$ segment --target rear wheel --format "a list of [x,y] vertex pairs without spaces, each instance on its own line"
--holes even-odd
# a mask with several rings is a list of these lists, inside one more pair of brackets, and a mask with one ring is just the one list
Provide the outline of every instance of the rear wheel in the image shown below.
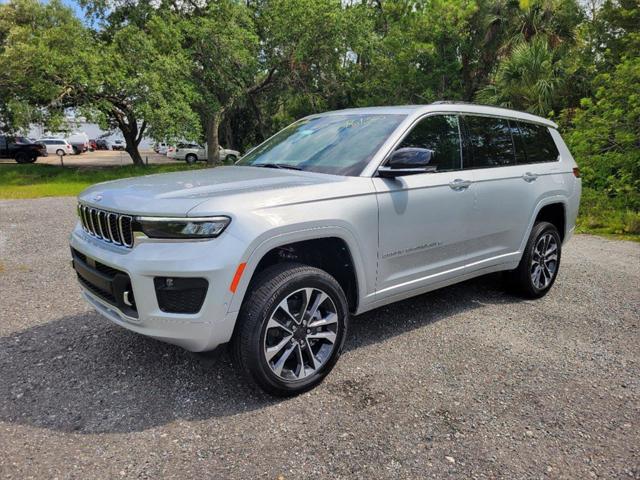
[[539,298],[545,295],[551,288],[556,279],[560,267],[561,249],[561,240],[558,230],[553,224],[546,222],[539,222],[534,225],[518,268],[510,273],[510,279],[519,293],[528,298]]
[[56,155],[59,156],[63,156],[65,155],[65,151],[61,149],[57,149],[56,151]]
[[188,164],[192,164],[196,163],[198,159],[196,155],[191,153],[186,155],[185,160]]
[[242,371],[261,388],[271,394],[281,396],[292,396],[310,389],[319,384],[331,370],[339,358],[347,331],[348,309],[345,295],[337,281],[323,270],[299,264],[288,263],[273,266],[264,271],[256,280],[241,309],[232,343],[234,355]]
[[36,161],[36,155],[33,155],[26,152],[20,152],[16,154],[15,158],[16,162],[20,164],[33,163]]
[[230,154],[226,156],[225,159],[227,163],[234,163],[237,161],[237,157],[234,155]]

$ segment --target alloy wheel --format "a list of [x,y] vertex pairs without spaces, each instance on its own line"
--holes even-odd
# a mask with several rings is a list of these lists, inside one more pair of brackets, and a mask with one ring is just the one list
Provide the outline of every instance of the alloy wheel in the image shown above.
[[303,288],[290,294],[278,304],[269,318],[264,335],[263,351],[266,362],[273,373],[284,380],[300,380],[315,373],[327,362],[336,346],[339,326],[337,310],[333,301],[328,294],[317,288]]
[[531,258],[531,265],[530,272],[532,283],[537,289],[541,290],[549,286],[557,272],[558,262],[558,243],[554,235],[550,233],[546,233],[539,238],[536,243]]

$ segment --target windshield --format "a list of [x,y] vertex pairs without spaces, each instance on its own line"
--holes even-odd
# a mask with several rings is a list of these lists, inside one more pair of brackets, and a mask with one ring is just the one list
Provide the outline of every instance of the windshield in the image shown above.
[[268,140],[251,151],[236,164],[246,166],[268,166],[278,168],[288,168],[349,176],[358,176],[383,143],[402,121],[406,115],[386,114],[351,114],[337,115],[333,114],[303,119],[287,127]]

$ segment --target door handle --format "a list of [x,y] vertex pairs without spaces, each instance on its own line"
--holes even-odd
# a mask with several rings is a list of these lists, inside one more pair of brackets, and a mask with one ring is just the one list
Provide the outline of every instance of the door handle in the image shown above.
[[454,190],[462,190],[466,189],[470,186],[471,182],[472,181],[460,179],[455,179],[449,183],[450,188]]
[[534,173],[528,172],[527,172],[522,175],[523,180],[524,180],[527,182],[531,182],[535,181],[538,177],[539,175]]

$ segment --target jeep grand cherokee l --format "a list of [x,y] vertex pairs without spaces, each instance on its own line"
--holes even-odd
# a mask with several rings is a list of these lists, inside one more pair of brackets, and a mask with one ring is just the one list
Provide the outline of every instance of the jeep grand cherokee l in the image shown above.
[[581,190],[578,168],[553,122],[525,113],[477,105],[444,103],[427,105],[353,109],[312,115],[296,122],[262,143],[232,166],[141,177],[95,185],[79,195],[79,221],[71,236],[73,262],[85,298],[99,313],[127,329],[196,351],[207,351],[229,341],[241,369],[264,390],[277,395],[293,395],[317,385],[335,365],[344,343],[350,316],[490,272],[506,271],[522,294],[532,299],[545,295],[557,279],[562,247],[574,230]]

